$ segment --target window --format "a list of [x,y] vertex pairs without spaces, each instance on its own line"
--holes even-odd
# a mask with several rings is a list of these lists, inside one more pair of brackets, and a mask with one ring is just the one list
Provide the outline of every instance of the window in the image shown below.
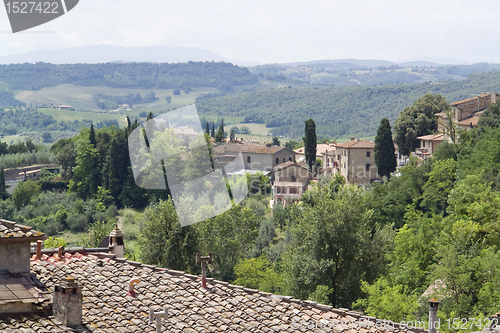
[[297,188],[293,187],[290,187],[289,190],[289,194],[296,194],[298,193]]
[[247,156],[247,163],[251,163],[251,157],[249,156]]
[[370,164],[366,164],[366,171],[370,171]]
[[343,168],[346,168],[346,163],[344,161]]
[[283,163],[285,163],[286,159],[287,158],[283,157]]
[[279,158],[276,158],[276,164],[279,164]]
[[291,177],[291,181],[294,182],[296,182],[296,178],[293,174]]
[[340,155],[337,155],[337,160],[341,161],[340,160]]
[[292,157],[291,158],[290,156],[289,161],[292,161]]
[[366,154],[367,157],[370,157],[370,151],[367,151]]
[[276,192],[277,194],[281,194],[281,187],[276,187]]
[[425,148],[425,141],[422,140],[422,147]]

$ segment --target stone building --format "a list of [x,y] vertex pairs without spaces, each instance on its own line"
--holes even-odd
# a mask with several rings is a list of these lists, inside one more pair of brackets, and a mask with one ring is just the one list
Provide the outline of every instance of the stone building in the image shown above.
[[255,143],[228,142],[213,148],[215,160],[219,167],[234,160],[241,151],[246,169],[255,170],[265,170],[270,171],[275,167],[280,164],[291,161],[294,162],[295,158],[295,152],[283,146],[264,145]]
[[[500,96],[500,94],[492,93],[484,93],[477,96],[452,103],[450,105],[452,109],[451,113],[454,121],[459,129],[469,130],[470,129],[477,126],[479,117],[482,113],[490,104],[495,103]],[[447,116],[444,112],[435,114],[438,118],[438,133],[445,133],[445,125],[447,121]]]
[[340,173],[349,183],[358,185],[370,183],[380,179],[375,162],[374,155],[375,142],[351,138],[350,141],[337,144],[335,148],[335,155],[336,159],[332,162],[333,166],[333,174]]
[[307,167],[300,165],[294,162],[288,161],[274,168],[273,172],[271,174],[271,178],[273,182],[273,199],[274,203],[282,203],[284,204],[290,200],[300,200],[302,195],[307,189],[309,182],[314,177]]

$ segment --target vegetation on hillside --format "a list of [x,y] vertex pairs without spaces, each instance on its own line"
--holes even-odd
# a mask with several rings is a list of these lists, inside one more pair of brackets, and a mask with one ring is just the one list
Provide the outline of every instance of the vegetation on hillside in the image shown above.
[[304,132],[303,121],[308,118],[314,119],[318,136],[328,136],[334,138],[339,138],[351,135],[365,137],[375,135],[382,118],[388,118],[391,122],[395,121],[400,111],[414,103],[417,99],[425,94],[439,94],[445,97],[448,103],[468,98],[481,92],[495,92],[500,91],[500,71],[487,73],[473,74],[466,80],[433,83],[388,85],[379,86],[288,88],[268,89],[229,95],[203,100],[197,104],[198,111],[202,114],[208,114],[226,116],[255,117],[262,120],[265,124],[272,122],[271,135],[276,136],[289,136],[297,138],[302,136]]

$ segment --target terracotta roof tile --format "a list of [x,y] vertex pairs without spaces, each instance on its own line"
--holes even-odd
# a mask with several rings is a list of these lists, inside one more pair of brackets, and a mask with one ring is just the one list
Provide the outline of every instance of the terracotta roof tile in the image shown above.
[[363,140],[353,140],[349,141],[337,144],[337,147],[344,148],[373,148],[375,147],[375,143],[371,141]]
[[45,238],[45,235],[41,232],[33,230],[28,226],[18,224],[15,222],[9,221],[4,219],[0,219],[0,241],[9,239],[15,239],[24,238],[28,240],[32,241]]
[[[109,258],[101,254],[95,255],[75,254],[69,258],[65,256],[59,261],[46,255],[43,260],[32,260],[31,269],[46,286],[51,288],[66,276],[72,275],[78,283],[83,285],[83,295],[82,326],[72,329],[65,327],[54,321],[54,316],[30,315],[13,315],[0,321],[0,331],[7,332],[155,332],[155,325],[148,322],[148,311],[152,307],[156,312],[166,306],[168,310],[168,318],[162,322],[162,332],[310,332],[306,324],[313,322],[326,327],[335,323],[335,330],[339,331],[343,329],[352,332],[373,332],[382,331],[375,326],[376,320],[345,309],[337,309],[310,301],[301,301],[288,296],[281,296],[233,285],[225,282],[207,278],[209,289],[202,289],[200,277],[182,272],[141,264],[122,259]],[[140,283],[135,285],[136,297],[127,296],[128,281],[135,276],[140,278]],[[383,329],[383,331],[394,331],[393,329]],[[327,332],[334,331],[328,327]]]

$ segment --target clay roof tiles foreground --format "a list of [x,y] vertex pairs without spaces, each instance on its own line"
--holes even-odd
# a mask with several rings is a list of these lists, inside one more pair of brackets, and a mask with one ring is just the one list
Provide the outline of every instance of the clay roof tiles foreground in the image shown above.
[[18,224],[14,222],[3,219],[0,218],[0,240],[23,239],[33,241],[40,239],[44,239],[45,235],[41,232],[33,230],[28,226]]
[[[162,332],[333,332],[342,330],[352,332],[378,332],[409,331],[405,329],[392,329],[387,321],[381,326],[377,319],[344,309],[336,309],[310,301],[304,301],[232,285],[225,282],[208,279],[208,290],[201,287],[200,277],[173,270],[164,269],[112,257],[108,254],[88,255],[78,253],[74,255],[66,253],[61,260],[57,260],[57,255],[51,256],[43,255],[41,260],[31,260],[31,271],[50,289],[67,276],[73,276],[76,282],[83,285],[83,297],[82,326],[71,329],[55,321],[53,316],[33,315],[11,315],[0,320],[0,332],[155,332],[155,325],[148,322],[148,312],[151,307],[157,312],[165,306],[168,308],[168,318],[162,322]],[[127,296],[128,283],[132,277],[138,277],[141,281],[135,287],[136,297]]]

